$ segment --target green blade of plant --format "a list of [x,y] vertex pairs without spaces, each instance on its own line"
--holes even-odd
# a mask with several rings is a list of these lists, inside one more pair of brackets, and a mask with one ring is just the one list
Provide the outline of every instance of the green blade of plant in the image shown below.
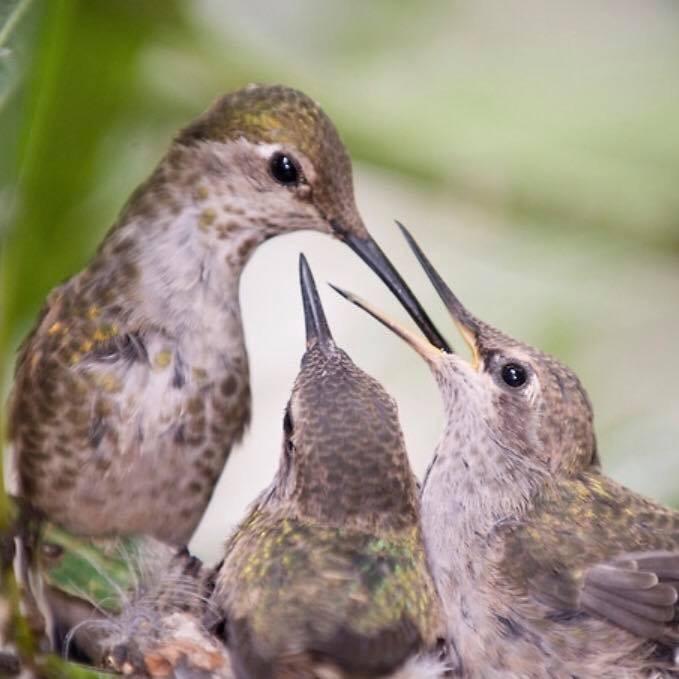
[[46,679],[109,679],[113,676],[119,676],[112,673],[103,672],[93,669],[86,666],[64,660],[54,655],[48,655],[41,659],[36,663],[40,670],[40,675]]

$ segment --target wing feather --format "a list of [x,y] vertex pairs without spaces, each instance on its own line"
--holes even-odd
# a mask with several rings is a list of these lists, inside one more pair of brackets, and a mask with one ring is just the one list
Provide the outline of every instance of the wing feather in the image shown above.
[[523,519],[503,520],[496,525],[492,544],[498,548],[498,578],[517,591],[522,591],[547,608],[545,618],[556,621],[571,620],[573,614],[584,614],[612,623],[642,638],[673,645],[679,641],[679,513],[637,495],[597,473],[586,472],[572,479],[562,481],[539,499]]
[[672,551],[650,551],[625,554],[609,562],[592,566],[586,571],[579,599],[581,608],[588,612],[608,619],[635,634],[656,639],[663,638],[669,630],[667,624],[673,621],[679,612],[678,606],[679,592],[676,585],[679,572],[679,554]]

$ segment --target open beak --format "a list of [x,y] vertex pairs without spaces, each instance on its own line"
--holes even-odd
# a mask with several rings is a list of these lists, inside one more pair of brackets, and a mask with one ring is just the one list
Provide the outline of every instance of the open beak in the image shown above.
[[317,344],[325,354],[334,351],[336,346],[332,337],[310,268],[304,255],[300,253],[299,266],[300,284],[301,288],[305,321],[307,349]]
[[439,296],[444,304],[472,353],[472,365],[476,370],[480,364],[479,347],[479,337],[481,329],[479,321],[464,307],[460,301],[443,280],[404,225],[397,221],[396,223]]
[[[472,365],[476,370],[480,364],[479,343],[480,323],[473,315],[469,313],[439,275],[405,227],[397,221],[398,225],[415,255],[449,312],[458,329],[472,352]],[[332,285],[337,292],[386,326],[410,345],[430,364],[435,364],[444,353],[454,353],[444,340],[439,343],[433,342],[430,335],[432,327],[440,338],[440,336],[426,314],[415,300],[419,314],[409,314],[426,337],[428,342],[414,334],[376,309],[366,301],[351,293]],[[403,282],[403,288],[386,284],[405,308],[408,309],[409,295],[415,299]],[[397,272],[398,281],[402,281]]]
[[450,348],[447,342],[437,329],[412,292],[388,258],[374,240],[368,235],[357,235],[342,228],[340,224],[333,220],[332,226],[337,234],[380,278],[397,298],[433,346],[450,353]]

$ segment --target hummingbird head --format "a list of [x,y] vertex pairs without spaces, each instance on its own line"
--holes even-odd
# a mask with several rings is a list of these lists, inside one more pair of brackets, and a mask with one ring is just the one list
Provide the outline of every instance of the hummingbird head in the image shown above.
[[[287,87],[251,85],[220,98],[204,113],[180,132],[176,140],[179,145],[203,148],[204,152],[213,159],[215,171],[224,173],[233,184],[235,176],[241,175],[243,181],[238,183],[238,191],[244,210],[248,204],[261,218],[261,228],[271,235],[289,230],[308,229],[324,231],[343,238],[348,235],[363,239],[369,237],[354,201],[351,161],[334,125],[318,104],[301,92]],[[256,211],[257,204],[266,205],[266,211]]]
[[587,395],[575,373],[559,361],[531,346],[514,339],[480,320],[466,309],[438,274],[409,233],[399,224],[407,240],[449,312],[471,352],[470,362],[453,352],[442,351],[389,319],[355,296],[340,290],[343,295],[375,317],[410,344],[428,363],[434,372],[441,391],[448,424],[438,454],[454,454],[465,447],[465,464],[473,465],[475,456],[483,456],[486,469],[490,460],[497,470],[534,471],[540,476],[575,472],[597,462],[592,409]]
[[376,381],[357,367],[345,352],[336,346],[329,329],[312,275],[305,258],[300,256],[300,275],[306,327],[307,348],[284,415],[283,451],[276,481],[276,496],[295,508],[300,515],[331,525],[394,529],[417,525],[417,486],[409,464],[395,402]]
[[[262,240],[287,232],[306,229],[328,233],[344,242],[362,258],[390,289],[398,292],[403,304],[434,344],[445,347],[445,342],[396,270],[366,229],[355,203],[351,161],[334,125],[318,104],[301,92],[284,86],[263,86],[251,85],[220,98],[205,112],[179,132],[169,152],[154,174],[132,197],[125,213],[126,218],[142,216],[147,225],[160,203],[179,211],[184,203],[191,202],[197,215],[193,219],[207,247],[216,251],[226,244],[227,258],[234,257],[242,265]],[[187,242],[182,232],[178,242]]]

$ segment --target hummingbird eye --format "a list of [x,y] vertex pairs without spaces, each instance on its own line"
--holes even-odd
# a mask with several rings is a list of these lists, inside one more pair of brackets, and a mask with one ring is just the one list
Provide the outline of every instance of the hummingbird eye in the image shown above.
[[297,185],[300,180],[300,172],[297,163],[291,156],[281,152],[277,152],[270,158],[270,170],[273,177],[276,181],[284,185],[289,186]]
[[501,370],[501,376],[504,383],[513,388],[517,388],[522,386],[526,383],[528,376],[526,369],[520,364],[513,362],[509,362],[504,365]]

